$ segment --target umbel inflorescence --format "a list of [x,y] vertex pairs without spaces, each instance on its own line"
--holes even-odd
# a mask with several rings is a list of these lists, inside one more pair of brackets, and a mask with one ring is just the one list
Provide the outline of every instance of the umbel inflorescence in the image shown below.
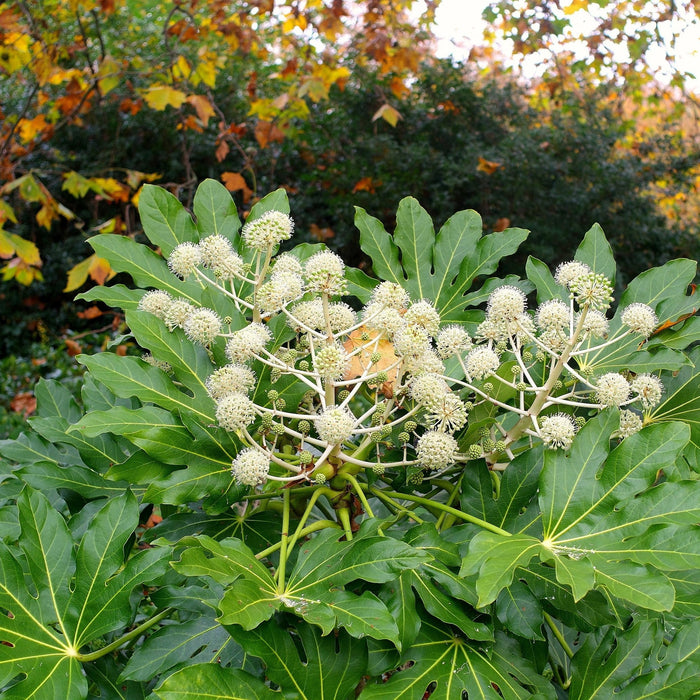
[[[554,276],[562,294],[529,311],[525,293],[514,285],[502,285],[490,294],[484,320],[469,333],[461,325],[441,323],[440,313],[429,299],[412,299],[398,283],[380,282],[363,308],[352,308],[343,297],[349,289],[341,257],[325,249],[303,259],[292,253],[275,254],[279,244],[292,236],[294,225],[289,215],[271,210],[242,228],[240,251],[219,233],[177,246],[167,259],[171,272],[181,278],[193,278],[234,305],[246,324],[237,328],[211,308],[198,307],[158,289],[144,294],[139,307],[159,317],[170,331],[180,328],[189,340],[210,349],[215,343],[225,343],[226,362],[206,379],[206,387],[215,404],[218,426],[236,435],[241,447],[231,467],[238,483],[254,486],[269,480],[324,482],[342,470],[350,474],[368,467],[380,474],[386,469],[405,468],[410,480],[435,477],[471,459],[485,458],[492,469],[503,469],[516,453],[539,440],[549,449],[568,449],[590,410],[620,407],[620,439],[642,428],[644,414],[660,402],[664,386],[653,374],[594,373],[589,359],[633,335],[645,340],[659,323],[652,308],[637,302],[622,310],[613,331],[607,313],[612,299],[612,281],[577,260],[560,265]],[[255,392],[261,372],[269,372],[273,387],[262,396]],[[288,336],[281,345],[273,340],[272,319]],[[478,411],[479,428],[470,426],[470,415]]]

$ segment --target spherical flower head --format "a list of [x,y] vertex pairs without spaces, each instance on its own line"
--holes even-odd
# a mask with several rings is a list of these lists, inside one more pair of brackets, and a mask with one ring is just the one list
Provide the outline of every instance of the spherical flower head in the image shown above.
[[267,327],[260,323],[252,323],[247,326],[234,333],[227,343],[226,348],[226,354],[230,361],[234,363],[241,363],[251,359],[255,356],[262,353],[266,345],[272,338],[271,333]]
[[638,374],[630,383],[632,391],[636,392],[641,403],[645,409],[652,408],[660,403],[664,388],[662,383],[659,378],[654,375],[648,374]]
[[398,330],[395,334],[393,342],[396,353],[400,355],[411,355],[416,356],[421,355],[429,349],[430,345],[430,340],[426,331],[418,326],[406,325]]
[[295,273],[281,271],[272,275],[269,281],[262,285],[259,290],[256,298],[263,312],[273,312],[278,310],[291,301],[301,296],[303,292],[303,279]]
[[439,331],[436,340],[437,353],[440,358],[445,359],[468,351],[472,348],[472,343],[471,339],[467,333],[462,327],[455,325],[449,325]]
[[592,309],[589,309],[584,320],[582,331],[585,333],[595,337],[603,338],[607,336],[609,331],[609,321],[603,312]]
[[211,262],[209,266],[212,270],[217,278],[224,281],[234,279],[243,275],[244,262],[240,255],[231,250],[223,255],[219,258]]
[[173,299],[170,304],[165,310],[163,319],[170,332],[177,327],[183,328],[186,320],[197,309],[191,304],[183,299]]
[[411,398],[417,403],[426,407],[431,407],[434,402],[439,402],[443,397],[449,393],[449,388],[447,382],[439,376],[433,373],[427,372],[412,378],[409,389]]
[[620,411],[620,420],[619,437],[626,438],[642,429],[643,425],[642,419],[635,413],[629,410],[624,409]]
[[339,256],[329,251],[320,251],[306,260],[304,268],[304,273],[309,290],[330,295],[344,294],[346,287],[346,283],[344,275],[345,265]]
[[462,428],[467,423],[467,409],[464,403],[458,396],[453,393],[448,393],[441,396],[430,404],[426,417],[427,422],[434,428],[444,432],[453,433]]
[[308,327],[315,331],[325,327],[323,307],[322,300],[317,298],[312,300],[299,302],[290,308],[287,323],[295,332],[305,332]]
[[453,436],[447,433],[439,431],[430,431],[423,434],[419,439],[416,448],[416,454],[419,465],[426,469],[434,470],[443,469],[454,463],[456,457],[458,446],[456,441]]
[[658,317],[651,307],[642,303],[633,303],[625,308],[621,315],[622,324],[628,327],[634,332],[639,334],[646,338],[652,333],[658,324]]
[[218,337],[221,329],[221,320],[217,314],[210,309],[204,308],[200,308],[194,310],[187,318],[184,323],[183,328],[188,338],[193,341],[204,345],[208,345]]
[[343,442],[351,436],[355,425],[355,417],[346,409],[335,406],[330,406],[315,419],[315,427],[319,437],[330,445],[335,445]]
[[537,310],[535,317],[535,322],[538,328],[543,331],[554,329],[555,330],[565,329],[569,326],[570,318],[570,310],[569,305],[558,299],[552,299],[541,304]]
[[500,360],[496,352],[487,347],[479,347],[472,350],[467,356],[465,363],[468,375],[473,379],[480,380],[484,378],[497,370],[500,365]]
[[432,337],[438,334],[440,319],[440,315],[429,301],[421,300],[411,305],[405,313],[404,318],[407,324],[419,327]]
[[415,377],[425,373],[443,374],[446,371],[444,365],[434,350],[428,348],[424,353],[417,355],[403,355],[403,368],[405,372]]
[[267,211],[254,221],[247,221],[241,230],[241,235],[246,245],[256,250],[263,251],[291,237],[294,227],[294,222],[288,215],[280,211]]
[[568,288],[570,288],[571,283],[578,279],[581,276],[591,273],[591,269],[587,264],[577,261],[572,261],[568,262],[562,263],[557,267],[554,278],[557,283]]
[[341,379],[345,374],[349,365],[349,360],[348,355],[343,346],[337,343],[325,344],[316,350],[313,363],[315,372],[326,381],[335,381]]
[[161,319],[164,319],[172,300],[171,296],[166,292],[159,290],[153,290],[145,293],[139,302],[138,309],[151,313]]
[[178,245],[173,249],[168,259],[168,267],[174,274],[183,279],[194,273],[195,269],[202,263],[202,254],[199,245],[190,242],[186,242]]
[[293,255],[289,253],[283,253],[275,258],[273,269],[273,273],[278,273],[283,272],[301,275],[303,270],[300,261]]
[[404,318],[398,310],[392,307],[385,307],[381,304],[377,303],[369,303],[362,312],[363,319],[367,328],[384,332],[387,336],[391,338],[402,328],[406,326]]
[[408,292],[402,287],[396,283],[386,281],[379,284],[373,291],[370,301],[373,304],[378,304],[385,307],[400,310],[405,309],[410,300]]
[[567,338],[561,329],[548,329],[539,336],[539,340],[547,347],[554,352],[557,353],[561,352],[564,348],[567,342]]
[[572,443],[576,433],[576,425],[573,420],[568,414],[562,413],[542,417],[540,425],[540,434],[545,446],[551,449],[561,448],[567,451]]
[[256,378],[254,372],[244,365],[240,364],[228,364],[214,371],[206,380],[205,385],[209,394],[213,399],[218,400],[226,395],[238,392],[248,394],[255,383]]
[[592,309],[603,310],[607,309],[613,299],[612,293],[613,289],[612,282],[604,275],[591,272],[585,275],[580,275],[568,285],[577,303],[580,307],[587,306]]
[[335,302],[328,305],[328,311],[331,330],[335,333],[339,333],[345,331],[353,326],[357,323],[357,315],[353,309],[347,304],[343,302]]
[[487,317],[477,328],[475,336],[478,341],[490,341],[498,343],[499,342],[507,339],[508,337],[506,324],[500,322],[496,322]]
[[202,263],[205,267],[214,268],[221,259],[234,253],[232,246],[229,240],[220,234],[215,234],[206,237],[201,240],[199,246],[201,254],[201,259]]
[[487,314],[489,319],[495,322],[504,322],[513,321],[525,311],[526,305],[526,298],[524,293],[519,289],[511,285],[505,285],[494,290],[489,297],[487,305]]
[[612,372],[605,374],[598,378],[595,393],[596,401],[603,406],[620,406],[629,400],[630,392],[630,384],[621,374]]
[[235,431],[246,427],[252,423],[255,417],[254,405],[250,399],[244,394],[240,392],[234,392],[221,397],[217,403],[215,416],[219,425],[228,431]]
[[237,483],[250,486],[256,486],[265,482],[269,472],[269,459],[266,455],[254,448],[246,448],[239,453],[233,461],[232,466],[232,473]]

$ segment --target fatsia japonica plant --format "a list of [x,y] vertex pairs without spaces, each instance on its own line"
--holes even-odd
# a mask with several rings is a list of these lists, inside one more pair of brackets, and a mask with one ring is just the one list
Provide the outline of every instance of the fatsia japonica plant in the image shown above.
[[525,279],[488,277],[528,236],[520,228],[484,235],[477,212],[457,212],[436,234],[429,216],[412,197],[400,202],[393,234],[360,208],[355,220],[375,277],[346,267],[339,256],[317,244],[278,251],[295,233],[285,192],[280,190],[255,203],[243,227],[226,188],[208,179],[198,189],[191,214],[166,190],[145,186],[138,205],[149,245],[106,233],[90,240],[97,254],[133,279],[134,286],[95,287],[81,297],[125,309],[129,340],[143,354],[122,356],[108,351],[80,358],[87,371],[79,399],[51,380],[37,386],[38,414],[20,439],[1,443],[3,544],[0,553],[0,685],[2,698],[296,698],[303,699],[544,698],[689,698],[700,691],[699,565],[700,333],[692,260],[676,260],[642,273],[615,298],[615,262],[600,226],[593,226],[570,261],[552,270],[530,257]]

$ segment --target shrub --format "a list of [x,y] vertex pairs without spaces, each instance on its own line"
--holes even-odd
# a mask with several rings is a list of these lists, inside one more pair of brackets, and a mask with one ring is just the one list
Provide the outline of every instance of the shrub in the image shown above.
[[393,236],[361,207],[354,219],[378,279],[369,278],[320,245],[301,244],[285,255],[276,251],[293,229],[286,196],[280,189],[254,205],[243,228],[228,192],[213,180],[203,182],[193,202],[195,221],[173,196],[151,185],[141,194],[141,215],[147,236],[165,257],[126,237],[104,234],[91,239],[95,251],[136,284],[94,288],[80,296],[121,308],[144,358],[105,352],[79,358],[87,370],[79,404],[58,382],[41,382],[32,432],[0,445],[3,467],[2,625],[5,697],[86,698],[119,686],[128,694],[199,699],[203,687],[214,687],[222,697],[451,698],[467,694],[511,698],[689,696],[700,690],[697,671],[697,536],[698,319],[689,286],[697,270],[690,260],[675,260],[637,276],[610,311],[617,267],[600,226],[590,228],[571,261],[554,271],[533,257],[526,262],[527,279],[488,277],[528,236],[522,228],[485,235],[477,212],[459,211],[437,233],[415,198],[401,200]]

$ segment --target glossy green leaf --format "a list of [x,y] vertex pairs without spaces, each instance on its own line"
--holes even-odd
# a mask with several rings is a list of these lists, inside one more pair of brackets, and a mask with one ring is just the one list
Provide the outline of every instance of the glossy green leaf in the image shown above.
[[369,215],[362,208],[356,207],[355,224],[360,231],[360,244],[363,250],[372,260],[374,271],[381,279],[399,283],[407,289],[414,300],[430,299],[440,313],[443,321],[460,321],[466,304],[463,297],[477,277],[494,272],[501,258],[514,252],[527,236],[527,231],[520,229],[510,229],[483,237],[481,217],[473,210],[459,212],[451,217],[435,235],[431,218],[415,199],[408,197],[400,202],[397,214],[397,226],[393,236],[387,233],[380,221]]
[[414,700],[422,697],[432,684],[436,686],[430,695],[431,700],[451,700],[462,697],[464,692],[470,697],[490,698],[508,700],[531,698],[534,690],[543,699],[554,699],[554,689],[520,656],[515,642],[501,634],[497,635],[495,644],[486,650],[471,644],[463,637],[455,635],[442,625],[424,622],[419,635],[413,647],[405,652],[397,666],[400,670],[392,674],[386,683],[370,683],[359,696],[360,700]]
[[420,629],[421,621],[416,610],[416,601],[412,586],[413,571],[408,571],[403,573],[395,580],[382,586],[379,593],[380,598],[384,601],[396,624],[399,632],[398,637],[398,646],[402,649],[407,649],[412,645]]
[[496,616],[506,629],[515,634],[531,640],[545,640],[541,628],[544,623],[543,611],[540,602],[526,585],[520,581],[516,581],[501,591],[496,600],[495,607]]
[[542,545],[538,539],[524,535],[515,535],[508,537],[483,529],[470,542],[468,554],[464,559],[460,571],[460,575],[478,574],[476,589],[478,596],[477,607],[481,608],[495,600],[502,589],[512,584],[515,571],[518,567],[526,567],[532,559],[540,553]]
[[205,179],[198,185],[193,202],[193,209],[196,219],[196,226],[200,239],[210,235],[221,235],[232,241],[237,234],[241,226],[236,207],[230,192],[219,181],[212,179]]
[[652,650],[658,648],[662,640],[662,631],[658,623],[653,621],[639,621],[631,628],[620,634],[615,634],[610,629],[605,635],[590,635],[575,655],[572,662],[572,680],[569,697],[573,700],[601,700],[613,697],[618,697],[627,700],[637,700],[637,696],[631,695],[623,689],[621,693],[617,692],[618,687],[635,677]]
[[279,698],[279,694],[273,691],[257,678],[240,669],[229,669],[210,663],[201,663],[185,667],[166,678],[154,691],[153,695],[160,700],[216,700],[262,700]]
[[118,396],[128,397],[136,396],[143,402],[153,403],[167,410],[192,413],[205,423],[215,423],[213,402],[202,399],[195,401],[175,386],[172,381],[163,371],[132,356],[119,356],[105,353],[92,356],[82,355],[78,357],[79,362],[87,367],[94,377],[103,383]]
[[177,298],[183,298],[192,303],[197,303],[202,291],[197,282],[180,280],[169,269],[164,259],[144,245],[138,243],[127,237],[110,234],[101,234],[90,239],[89,242],[98,255],[107,259],[114,270],[130,274],[136,284],[143,288],[157,288],[167,292]]
[[335,635],[323,636],[312,626],[299,622],[294,625],[293,632],[303,652],[302,656],[290,633],[285,627],[270,621],[251,631],[244,631],[239,628],[230,628],[232,635],[250,654],[263,660],[266,667],[266,675],[281,688],[283,696],[300,700],[352,700],[355,696],[355,690],[366,670],[367,657],[366,642],[352,638],[341,630]]
[[131,289],[121,284],[111,286],[97,285],[82,293],[76,296],[76,300],[80,300],[89,302],[100,301],[109,306],[124,309],[136,309],[145,292],[144,290],[136,289]]
[[199,616],[193,619],[164,626],[146,639],[139,649],[130,659],[121,673],[121,678],[137,681],[149,681],[181,664],[190,665],[203,662],[214,662],[218,659],[221,649],[232,642],[228,632],[212,616]]
[[564,301],[568,301],[568,295],[565,289],[560,285],[556,283],[548,265],[533,256],[529,256],[526,262],[526,274],[528,279],[534,284],[537,291],[537,302],[540,304],[551,299],[560,299]]
[[132,592],[137,586],[146,584],[163,574],[166,568],[167,549],[153,549],[142,552],[124,561],[124,545],[138,523],[138,511],[135,500],[128,492],[107,502],[96,514],[86,531],[76,552],[72,538],[61,515],[51,507],[45,496],[28,488],[21,493],[17,504],[21,529],[19,542],[27,567],[24,572],[22,560],[4,545],[0,551],[0,607],[12,614],[0,616],[0,634],[5,643],[0,646],[0,679],[4,682],[22,673],[25,677],[2,695],[14,699],[53,700],[57,697],[85,698],[88,690],[77,654],[83,647],[107,634],[124,630],[134,618]]
[[140,193],[138,209],[144,232],[152,244],[160,248],[166,258],[177,244],[189,241],[196,242],[198,238],[193,219],[176,197],[163,188],[145,183]]
[[631,700],[675,700],[692,697],[700,692],[700,620],[696,619],[679,629],[670,643],[663,651],[662,659],[654,658],[653,670],[634,679],[625,689],[626,696]]
[[611,247],[604,234],[603,230],[600,225],[596,223],[586,233],[574,256],[575,260],[585,263],[596,273],[605,275],[611,281],[614,287],[616,275],[616,265]]

